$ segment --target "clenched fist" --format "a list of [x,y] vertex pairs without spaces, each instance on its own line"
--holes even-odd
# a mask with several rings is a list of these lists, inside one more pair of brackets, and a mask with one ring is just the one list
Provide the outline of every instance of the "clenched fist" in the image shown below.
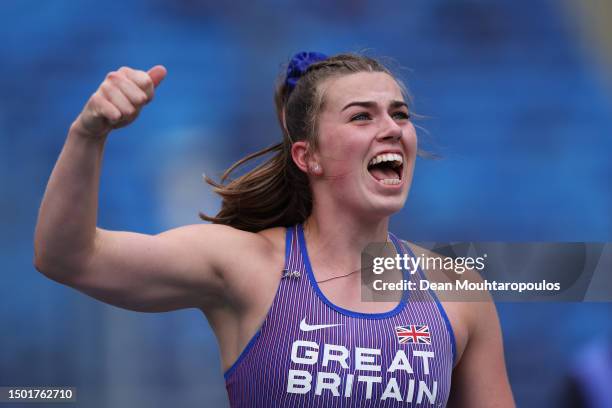
[[157,65],[147,72],[124,67],[116,71],[110,72],[94,94],[90,98],[74,124],[78,130],[92,136],[104,136],[113,129],[123,127],[134,121],[143,106],[153,99],[155,89],[164,78],[167,72],[164,66]]

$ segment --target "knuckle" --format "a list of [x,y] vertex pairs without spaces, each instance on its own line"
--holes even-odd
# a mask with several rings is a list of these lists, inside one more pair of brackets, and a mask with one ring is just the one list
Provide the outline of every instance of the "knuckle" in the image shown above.
[[147,98],[146,94],[142,93],[137,96],[137,103],[140,105],[142,105],[148,102],[148,98]]
[[108,81],[114,84],[119,84],[125,77],[122,73],[118,72],[113,72],[108,75]]
[[108,95],[111,91],[113,87],[110,83],[105,81],[105,82],[100,85],[100,92],[101,92],[106,95]]
[[114,120],[120,120],[123,115],[122,110],[117,107],[114,105],[110,106],[106,109],[107,110],[109,119]]
[[134,115],[136,111],[136,109],[134,106],[130,105],[129,105],[125,107],[124,111],[125,115],[130,116]]
[[96,106],[100,105],[102,97],[99,92],[96,92],[92,94],[89,100],[90,105],[95,106]]
[[110,112],[107,118],[110,122],[114,124],[120,121],[122,117],[122,116],[120,112],[113,111],[111,112]]
[[151,78],[146,72],[142,71],[139,72],[140,75],[139,76],[141,79],[143,85],[148,88],[153,86],[153,82]]

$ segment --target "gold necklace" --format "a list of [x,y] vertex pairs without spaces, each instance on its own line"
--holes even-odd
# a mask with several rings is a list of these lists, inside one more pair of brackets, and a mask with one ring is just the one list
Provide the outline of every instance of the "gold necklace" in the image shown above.
[[343,275],[336,276],[329,278],[321,280],[318,280],[315,282],[320,283],[324,283],[331,280],[340,278],[348,276],[360,271],[360,269],[358,269]]

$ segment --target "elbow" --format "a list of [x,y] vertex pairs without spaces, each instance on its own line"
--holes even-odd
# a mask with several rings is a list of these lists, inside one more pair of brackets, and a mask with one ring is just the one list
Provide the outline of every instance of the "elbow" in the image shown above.
[[39,248],[35,244],[34,248],[33,263],[34,268],[39,272],[42,274],[46,274],[45,271],[49,269],[47,267],[47,263],[44,259],[40,252]]
[[75,268],[60,260],[51,260],[47,257],[40,256],[39,254],[35,254],[33,258],[33,265],[36,270],[43,275],[48,278],[59,283],[67,285],[71,285],[71,277],[75,276],[74,272]]
[[33,258],[33,265],[36,270],[41,273],[44,274],[44,265],[38,256],[35,254]]
[[34,244],[33,265],[36,270],[44,275],[48,267],[49,262],[47,260],[48,256],[43,249],[44,247],[35,240]]
[[38,237],[35,234],[34,244],[33,265],[36,270],[42,274],[46,276],[50,277],[48,273],[50,269],[49,268],[52,263],[48,260],[49,256],[48,251],[43,250],[45,247],[39,243]]
[[39,255],[35,254],[33,260],[33,265],[36,270],[40,273],[48,278],[56,281],[60,281],[59,275],[55,272],[53,267],[52,269],[52,263],[47,260]]

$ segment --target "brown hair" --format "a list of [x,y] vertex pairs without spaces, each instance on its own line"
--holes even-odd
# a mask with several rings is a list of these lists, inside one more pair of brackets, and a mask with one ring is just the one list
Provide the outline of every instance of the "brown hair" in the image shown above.
[[[255,232],[275,226],[288,226],[303,222],[311,213],[313,199],[307,175],[296,166],[291,155],[291,146],[294,141],[307,140],[311,148],[316,149],[317,137],[318,116],[323,104],[323,96],[317,87],[323,82],[331,77],[361,72],[383,72],[393,76],[383,64],[373,58],[354,54],[340,54],[312,64],[298,81],[293,90],[286,84],[286,73],[281,74],[278,79],[274,98],[278,120],[283,133],[283,141],[238,160],[224,172],[219,183],[205,176],[205,180],[222,199],[221,210],[213,217],[200,213],[200,218],[215,223],[228,225],[243,230]],[[230,175],[243,164],[269,153],[275,153],[268,160],[235,179],[229,179]],[[403,93],[406,94],[403,84],[396,79]]]

